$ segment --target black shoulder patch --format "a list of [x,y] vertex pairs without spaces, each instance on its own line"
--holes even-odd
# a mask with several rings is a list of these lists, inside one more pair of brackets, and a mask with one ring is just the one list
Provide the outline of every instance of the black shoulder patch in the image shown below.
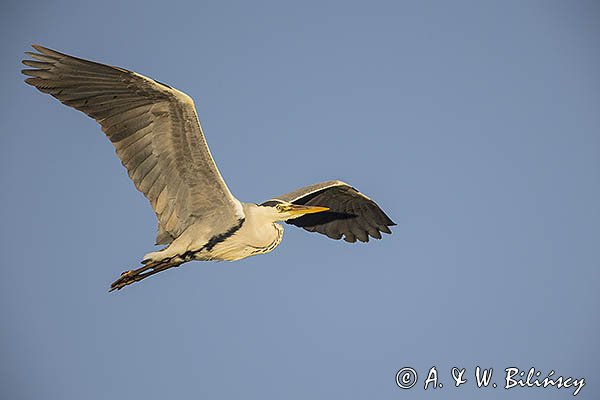
[[231,236],[240,229],[245,221],[246,219],[242,218],[238,220],[238,224],[234,226],[225,232],[214,236],[206,243],[201,250],[211,251],[218,243],[222,242]]

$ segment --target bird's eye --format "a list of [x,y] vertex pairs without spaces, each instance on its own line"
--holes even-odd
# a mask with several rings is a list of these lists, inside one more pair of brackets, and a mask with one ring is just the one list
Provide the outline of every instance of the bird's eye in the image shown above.
[[283,208],[282,205],[278,204],[275,206],[277,211],[279,212],[283,212]]

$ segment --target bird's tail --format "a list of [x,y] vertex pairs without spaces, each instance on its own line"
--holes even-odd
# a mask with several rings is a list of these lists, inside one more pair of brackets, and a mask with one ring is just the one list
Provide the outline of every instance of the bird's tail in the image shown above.
[[109,291],[120,290],[126,286],[142,280],[152,275],[170,268],[177,267],[185,261],[178,257],[172,258],[158,261],[145,260],[141,262],[145,265],[140,268],[123,272],[120,277],[111,284]]

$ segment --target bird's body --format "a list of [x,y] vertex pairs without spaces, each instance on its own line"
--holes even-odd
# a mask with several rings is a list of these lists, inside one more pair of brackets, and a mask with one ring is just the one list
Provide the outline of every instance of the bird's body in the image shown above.
[[110,286],[113,291],[156,273],[192,260],[212,260],[233,261],[272,251],[281,243],[283,236],[283,222],[321,233],[333,239],[344,238],[347,242],[368,241],[369,236],[380,240],[382,232],[391,233],[388,227],[394,224],[373,201],[342,181],[328,181],[305,187],[259,204],[241,202],[234,197],[220,175],[203,135],[192,98],[174,88],[131,71],[78,58],[34,45],[38,53],[26,53],[36,60],[24,60],[23,64],[35,68],[22,71],[31,77],[25,81],[66,104],[85,113],[97,121],[113,145],[134,184],[148,199],[156,214],[158,222],[157,245],[166,245],[163,249],[145,255],[140,268],[126,272]]
[[245,220],[238,225],[240,229],[231,229],[235,230],[228,239],[219,241],[213,248],[209,255],[210,259],[229,261],[236,261],[254,255],[265,254],[275,249],[282,242],[284,230],[283,226],[276,222],[273,222],[273,216],[269,207],[263,207],[250,203],[242,203],[245,214]]
[[264,254],[273,250],[282,242],[284,227],[273,221],[273,216],[270,207],[263,207],[250,203],[241,203],[243,215],[238,222],[222,233],[211,237],[202,231],[202,225],[192,226],[163,250],[147,254],[144,259],[152,262],[156,262],[182,255],[195,260],[208,261],[212,260],[221,261],[236,261],[253,255]]

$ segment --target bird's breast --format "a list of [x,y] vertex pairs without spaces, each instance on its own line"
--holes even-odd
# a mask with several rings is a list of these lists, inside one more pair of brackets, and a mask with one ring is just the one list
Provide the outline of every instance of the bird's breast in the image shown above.
[[253,255],[264,254],[273,250],[282,242],[284,229],[281,225],[272,223],[267,226],[258,227],[244,224],[241,229],[229,238],[218,244],[210,251],[204,254],[199,254],[199,258],[206,259],[232,261],[238,260],[249,257]]

